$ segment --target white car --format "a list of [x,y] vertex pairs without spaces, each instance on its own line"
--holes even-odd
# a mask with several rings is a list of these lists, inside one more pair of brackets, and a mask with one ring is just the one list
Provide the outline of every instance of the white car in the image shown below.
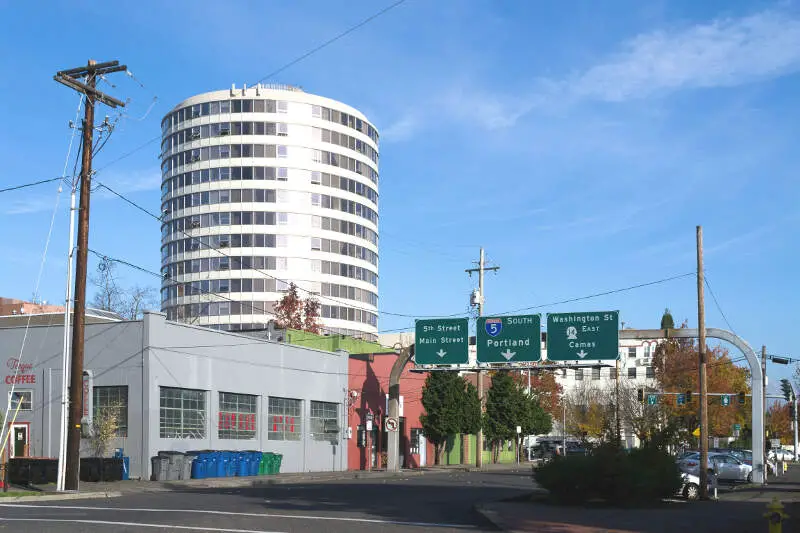
[[771,449],[768,454],[768,457],[771,462],[775,462],[780,461],[789,462],[794,460],[794,454],[791,452],[782,448],[777,449]]
[[[682,497],[688,500],[698,500],[700,494],[699,487],[700,481],[698,476],[686,473],[682,473],[683,484],[679,492]],[[710,493],[716,484],[716,478],[712,475],[708,475],[708,489]]]

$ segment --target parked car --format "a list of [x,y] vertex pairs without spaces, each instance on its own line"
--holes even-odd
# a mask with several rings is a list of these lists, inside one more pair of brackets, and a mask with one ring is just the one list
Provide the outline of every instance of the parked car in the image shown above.
[[768,452],[768,459],[772,462],[782,461],[787,462],[794,461],[794,454],[791,452],[782,448],[772,449]]
[[[683,473],[682,476],[683,483],[678,492],[678,495],[688,500],[695,500],[699,499],[700,491],[699,487],[700,483],[699,477],[696,475]],[[716,484],[716,477],[712,475],[709,475],[708,480],[708,488],[709,492],[713,490],[713,488]]]
[[[730,454],[709,453],[708,458],[708,472],[715,475],[718,481],[741,482],[752,483],[752,466],[745,463],[736,457]],[[699,452],[694,452],[678,462],[678,467],[684,473],[699,476],[700,456]]]

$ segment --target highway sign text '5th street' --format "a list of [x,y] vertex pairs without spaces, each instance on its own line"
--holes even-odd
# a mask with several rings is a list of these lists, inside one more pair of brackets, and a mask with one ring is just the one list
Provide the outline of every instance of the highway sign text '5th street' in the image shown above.
[[415,331],[415,363],[419,365],[431,364],[435,365],[466,364],[468,360],[468,319],[464,318],[456,319],[439,319],[417,320]]

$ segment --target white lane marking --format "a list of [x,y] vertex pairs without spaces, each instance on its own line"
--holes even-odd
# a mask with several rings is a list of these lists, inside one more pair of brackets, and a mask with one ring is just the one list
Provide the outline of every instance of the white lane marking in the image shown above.
[[49,509],[70,510],[144,512],[159,513],[191,513],[230,516],[288,519],[349,522],[436,528],[471,529],[476,529],[476,526],[468,524],[458,524],[436,523],[405,521],[348,517],[343,517],[265,513],[254,513],[191,509],[162,509],[105,507],[83,506],[47,505],[0,503],[0,507]]
[[129,526],[147,528],[174,529],[200,531],[210,531],[222,533],[281,533],[259,530],[231,529],[227,528],[219,528],[199,526],[189,526],[165,524],[158,524],[112,521],[81,519],[34,518],[12,518],[0,517],[0,521],[17,522],[34,522],[73,523],[78,523],[96,525]]

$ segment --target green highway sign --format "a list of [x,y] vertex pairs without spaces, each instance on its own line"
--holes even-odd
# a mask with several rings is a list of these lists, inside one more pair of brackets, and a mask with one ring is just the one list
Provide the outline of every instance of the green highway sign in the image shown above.
[[657,403],[657,395],[655,394],[648,394],[647,401],[648,404],[651,405],[656,405]]
[[733,424],[733,430],[736,431],[740,431],[741,429],[741,425],[737,423],[735,424]]
[[722,406],[728,406],[730,403],[730,398],[728,395],[724,395],[720,397],[720,402]]
[[416,321],[415,342],[415,363],[421,365],[439,364],[437,365],[468,364],[468,318],[459,318],[457,319],[429,319]]
[[617,311],[597,312],[555,313],[547,315],[547,359],[557,361],[600,360],[616,360],[619,356],[619,317]]
[[479,317],[477,323],[477,363],[507,363],[541,361],[541,315],[521,315],[519,316],[489,317]]

